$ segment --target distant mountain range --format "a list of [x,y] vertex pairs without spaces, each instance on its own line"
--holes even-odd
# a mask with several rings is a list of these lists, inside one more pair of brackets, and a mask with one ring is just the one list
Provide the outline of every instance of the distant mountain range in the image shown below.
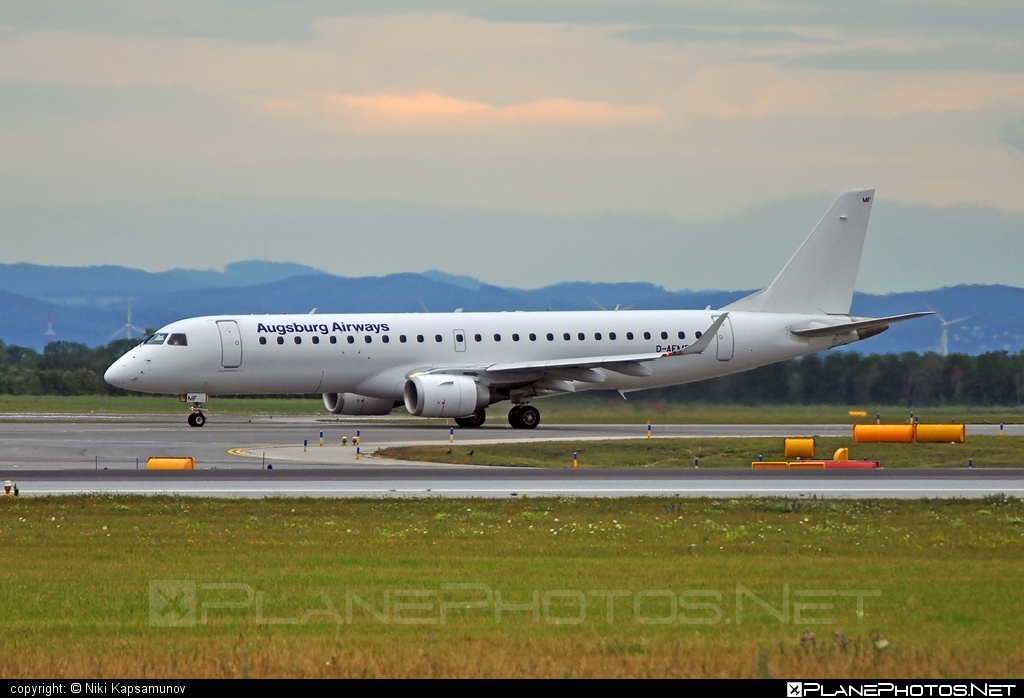
[[[331,312],[448,312],[460,307],[468,311],[647,309],[720,307],[751,291],[669,291],[649,283],[564,283],[533,290],[497,287],[466,276],[455,276],[436,271],[356,278],[334,276],[308,266],[281,262],[245,261],[228,265],[223,272],[179,269],[156,273],[116,266],[84,267],[57,267],[26,264],[0,265],[0,339],[8,343],[42,349],[50,318],[58,339],[82,342],[91,346],[108,343],[126,323],[130,304],[133,326],[151,329],[184,317],[212,314],[288,313]],[[965,318],[948,327],[948,351],[975,354],[996,350],[1024,351],[1024,289],[997,285],[968,285],[925,291],[881,295],[855,294],[853,314],[879,316],[931,309],[937,310],[948,321]],[[938,350],[942,323],[934,317],[901,324],[850,349],[875,353]]]

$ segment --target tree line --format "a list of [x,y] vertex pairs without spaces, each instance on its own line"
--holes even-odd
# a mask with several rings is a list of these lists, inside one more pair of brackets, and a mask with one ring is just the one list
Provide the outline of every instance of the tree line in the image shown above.
[[[921,406],[946,405],[1020,405],[1024,400],[1024,353],[991,352],[974,356],[955,354],[944,357],[934,353],[873,354],[865,355],[849,352],[830,352],[809,356],[711,380],[643,392],[635,397],[672,401],[738,404],[856,404]],[[115,360],[139,342],[125,339],[92,349],[81,343],[60,341],[48,344],[42,352],[0,342],[0,393],[34,395],[120,395],[129,393],[106,384],[101,376]]]

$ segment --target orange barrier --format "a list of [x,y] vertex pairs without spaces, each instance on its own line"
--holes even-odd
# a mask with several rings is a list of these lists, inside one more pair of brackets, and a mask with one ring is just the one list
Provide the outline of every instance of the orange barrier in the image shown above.
[[918,424],[916,431],[916,439],[918,443],[965,443],[965,424]]
[[195,457],[150,457],[147,463],[147,469],[158,470],[195,470]]
[[854,426],[853,434],[855,443],[913,443],[915,439],[915,425],[871,425],[859,424]]
[[825,461],[825,469],[875,469],[881,467],[879,461]]
[[764,462],[756,461],[751,464],[753,469],[768,469],[772,470],[793,469],[797,470],[810,469],[875,469],[881,467],[879,461],[802,461],[780,462]]
[[786,438],[784,441],[784,458],[809,458],[813,459],[815,456],[815,440],[812,438]]

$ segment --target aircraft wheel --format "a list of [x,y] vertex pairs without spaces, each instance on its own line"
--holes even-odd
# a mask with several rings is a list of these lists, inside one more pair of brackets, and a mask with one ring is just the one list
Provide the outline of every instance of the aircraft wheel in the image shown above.
[[510,410],[508,414],[508,420],[510,425],[515,429],[523,428],[522,424],[519,418],[523,407],[519,405],[514,405]]
[[204,415],[200,412],[196,412],[189,415],[188,422],[190,426],[195,427],[201,427],[205,425],[206,419]]
[[520,428],[531,429],[535,428],[540,422],[540,414],[538,410],[531,406],[523,406],[518,415],[518,420],[521,426]]
[[482,426],[486,418],[486,413],[484,410],[480,410],[469,417],[455,418],[456,425],[466,428],[476,428]]

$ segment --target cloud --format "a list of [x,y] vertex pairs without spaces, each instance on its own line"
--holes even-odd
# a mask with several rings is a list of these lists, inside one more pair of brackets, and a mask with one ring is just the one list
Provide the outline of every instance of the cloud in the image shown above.
[[963,71],[1017,74],[1024,73],[1024,43],[1019,41],[1007,42],[979,38],[969,41],[957,41],[941,46],[920,48],[908,50],[864,49],[809,53],[773,60],[782,65],[788,67],[835,70],[853,70],[877,72],[897,71],[910,72],[950,72]]
[[635,43],[674,43],[683,44],[697,42],[734,42],[749,45],[762,45],[780,43],[794,43],[811,44],[834,43],[832,40],[785,28],[745,29],[718,27],[684,26],[668,25],[670,26],[655,26],[633,27],[614,32],[611,36]]
[[408,95],[381,93],[355,95],[325,92],[308,99],[269,101],[266,106],[273,111],[336,116],[361,129],[375,131],[410,130],[437,130],[523,126],[599,126],[625,124],[646,124],[668,121],[668,113],[657,105],[618,105],[609,103],[557,98],[544,99],[502,106],[452,97],[431,92],[420,92]]
[[1001,141],[1008,145],[1024,154],[1024,117],[1004,123],[1001,132]]

